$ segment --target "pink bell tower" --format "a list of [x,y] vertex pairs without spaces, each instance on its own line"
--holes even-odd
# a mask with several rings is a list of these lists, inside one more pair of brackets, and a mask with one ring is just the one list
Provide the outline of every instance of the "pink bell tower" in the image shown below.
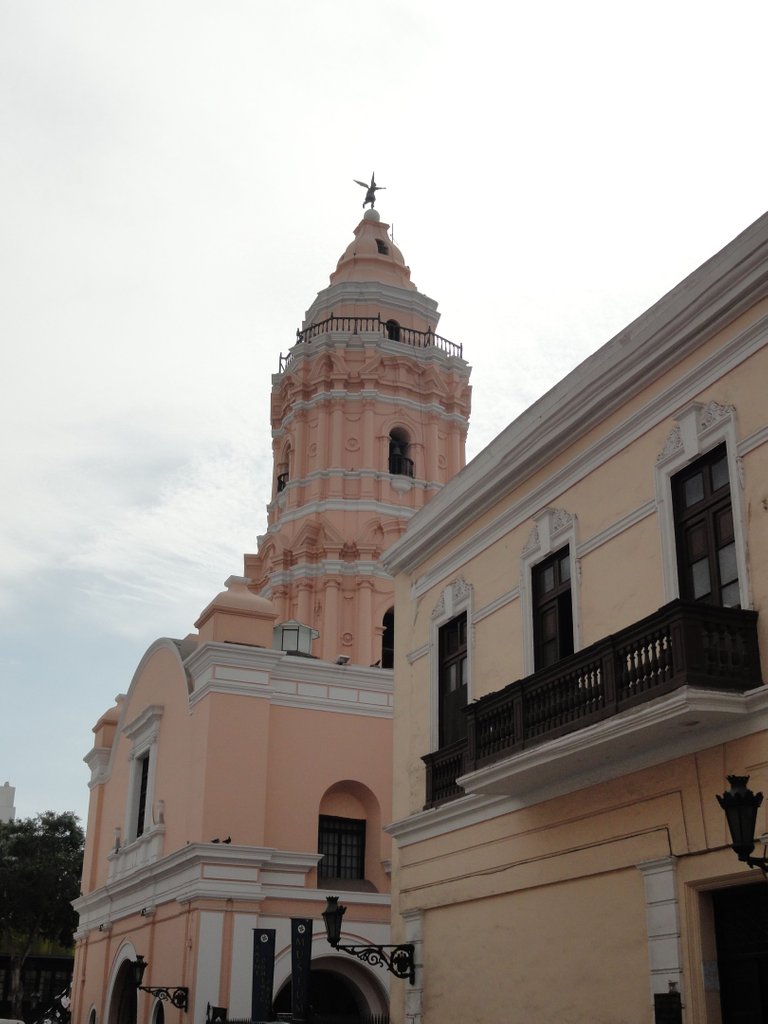
[[257,553],[245,555],[245,572],[251,587],[273,602],[280,622],[299,622],[317,633],[310,653],[327,661],[346,659],[355,664],[391,666],[394,583],[378,561],[386,548],[402,534],[411,516],[463,467],[470,405],[469,367],[459,346],[437,335],[437,303],[416,289],[402,255],[375,209],[367,210],[329,281],[308,309],[296,342],[273,377],[271,405],[274,474],[267,533],[259,539]]

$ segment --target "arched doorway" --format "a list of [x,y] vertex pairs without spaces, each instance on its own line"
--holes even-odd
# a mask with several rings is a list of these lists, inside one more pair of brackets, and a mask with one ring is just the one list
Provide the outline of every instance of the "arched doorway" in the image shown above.
[[137,1024],[137,992],[130,961],[125,960],[120,967],[113,987],[108,1016],[108,1024]]
[[[329,967],[312,968],[310,975],[310,1024],[366,1024],[375,1013],[377,1021],[387,1018],[380,1013],[381,1007],[379,999],[372,999],[372,1006],[362,988],[346,973],[342,973]],[[291,1013],[291,983],[289,979],[278,993],[274,1001],[274,1013]]]

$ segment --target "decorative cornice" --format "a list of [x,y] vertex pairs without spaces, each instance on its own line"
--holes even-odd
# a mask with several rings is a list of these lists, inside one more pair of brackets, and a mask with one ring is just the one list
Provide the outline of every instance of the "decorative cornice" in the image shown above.
[[711,429],[720,425],[725,420],[729,420],[734,418],[737,409],[732,405],[722,405],[713,400],[706,404],[694,403],[689,409],[683,410],[676,417],[677,423],[668,436],[663,447],[656,460],[657,465],[661,465],[677,455],[684,447],[682,420],[687,420],[689,412],[694,419],[696,434],[700,437],[705,434]]
[[495,818],[514,809],[508,797],[470,795],[453,800],[438,807],[418,812],[406,818],[398,820],[384,827],[384,831],[393,837],[400,847],[438,837],[447,833]]
[[[342,511],[346,513],[355,512],[364,513],[381,517],[408,520],[415,514],[415,510],[403,506],[370,500],[348,499],[325,499],[306,503],[297,509],[281,511],[279,521],[269,526],[266,537],[275,532],[285,523],[318,516],[331,512]],[[442,485],[423,482],[424,489],[440,487]],[[339,472],[340,476],[351,475]],[[312,479],[308,476],[305,481]],[[323,477],[332,475],[328,473]]]
[[680,425],[678,423],[671,431],[668,436],[662,449],[657,456],[656,460],[657,464],[662,464],[682,450],[683,444]]
[[732,418],[735,414],[735,406],[731,405],[724,406],[714,401],[709,401],[701,410],[699,423],[701,432],[704,433],[707,429],[725,418]]
[[193,691],[189,698],[189,706],[193,707],[211,693],[222,693],[271,701],[272,705],[377,717],[391,718],[393,711],[393,671],[388,669],[348,665],[342,666],[318,659],[308,659],[292,656],[280,651],[227,643],[205,643],[184,663],[193,684]]
[[313,580],[331,577],[328,584],[333,584],[335,576],[364,577],[369,580],[385,580],[391,583],[392,577],[378,563],[365,560],[346,562],[336,559],[329,559],[317,563],[301,562],[288,569],[271,571],[267,568],[268,580],[261,591],[262,596],[271,599],[276,588],[291,585],[303,580]]
[[[418,525],[390,549],[385,562],[394,573],[420,563],[466,526],[468,516],[476,517],[498,502],[500,496],[524,482],[622,406],[736,320],[738,316],[768,296],[768,213],[761,218],[574,370],[505,429],[419,514]],[[741,358],[765,342],[766,320],[764,316],[714,354],[714,364],[721,368],[738,352]],[[705,359],[685,381],[701,378],[710,359]],[[652,416],[640,414],[647,422],[658,414],[658,400],[650,403]],[[632,417],[619,427],[625,429]]]
[[[320,855],[251,846],[192,843],[176,851],[75,900],[73,906],[80,916],[79,934],[84,934],[108,922],[112,923],[151,907],[174,901],[185,903],[195,899],[238,899],[259,901],[275,893],[266,889],[288,889],[294,898],[304,894],[306,875],[319,863]],[[270,874],[283,877],[287,874],[296,874],[296,886],[287,887],[284,881],[270,887],[268,881]]]
[[88,785],[90,789],[98,785],[105,783],[110,777],[109,765],[112,747],[94,747],[85,756],[83,760],[91,771],[91,776]]
[[284,435],[285,429],[295,417],[313,408],[335,399],[340,401],[357,403],[373,400],[405,409],[421,416],[433,415],[441,422],[458,424],[466,428],[469,421],[467,416],[457,412],[448,412],[437,402],[424,403],[401,394],[392,394],[376,389],[367,388],[357,392],[349,392],[342,389],[322,392],[309,399],[296,399],[291,401],[289,410],[281,421],[281,427],[272,429],[272,439],[278,439]]
[[472,593],[472,586],[466,582],[462,577],[453,581],[448,587],[444,589],[431,614],[432,620],[438,620],[452,614],[454,609],[469,601]]
[[[767,314],[729,342],[727,349],[715,352],[610,431],[601,439],[498,515],[467,542],[434,565],[429,572],[414,582],[413,594],[416,598],[454,573],[483,550],[500,539],[612,457],[669,417],[724,375],[764,347],[768,333]],[[553,389],[497,438],[469,464],[415,517],[406,533],[384,553],[381,560],[392,573],[411,570],[475,518],[528,477],[526,466],[529,459],[548,457],[545,440],[521,437],[517,445],[508,433],[537,409],[541,418],[547,415],[538,408],[545,400],[549,402],[557,389]],[[571,420],[562,424],[564,446],[570,445],[581,434],[579,414],[575,412]],[[523,453],[518,459],[517,448]]]
[[328,286],[320,291],[305,314],[304,325],[306,327],[350,303],[356,306],[362,303],[378,303],[386,311],[417,312],[436,327],[439,320],[438,305],[437,301],[414,289],[406,289],[393,285],[372,281],[357,282],[353,281],[342,281]]
[[122,731],[127,738],[132,740],[139,736],[143,737],[151,734],[156,735],[163,712],[163,706],[157,705],[150,705],[145,707],[142,711],[135,719],[123,726]]
[[193,681],[200,679],[202,675],[220,665],[262,673],[262,678],[267,679],[278,663],[288,657],[284,651],[232,643],[208,642],[200,645],[184,662],[184,666]]

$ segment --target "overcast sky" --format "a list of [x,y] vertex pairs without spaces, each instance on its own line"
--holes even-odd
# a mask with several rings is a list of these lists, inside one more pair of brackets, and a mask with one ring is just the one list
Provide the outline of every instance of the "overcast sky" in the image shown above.
[[265,529],[270,476],[269,393],[272,375],[317,291],[325,286],[361,215],[362,191],[352,180],[377,174],[380,214],[391,225],[418,287],[441,304],[440,334],[463,343],[474,387],[468,454],[473,456],[522,409],[760,215],[768,207],[765,54],[768,14],[765,2],[532,3],[434,0],[109,0],[0,0],[0,289],[2,480],[0,511],[0,781],[15,784],[18,815],[70,808],[85,817],[91,726],[128,684],[144,650],[158,635],[182,636]]

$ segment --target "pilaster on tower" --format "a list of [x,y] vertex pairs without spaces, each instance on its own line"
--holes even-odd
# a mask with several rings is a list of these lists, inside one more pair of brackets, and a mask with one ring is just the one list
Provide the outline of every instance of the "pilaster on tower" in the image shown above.
[[276,604],[280,621],[297,620],[319,632],[311,653],[329,661],[342,656],[359,665],[389,664],[394,586],[379,561],[382,552],[403,533],[410,518],[463,466],[470,406],[469,365],[463,360],[461,347],[437,335],[437,302],[417,290],[402,256],[376,210],[367,210],[329,281],[308,309],[296,342],[273,375],[271,405],[274,474],[267,533],[259,539],[258,552],[245,557],[245,571],[253,587]]

